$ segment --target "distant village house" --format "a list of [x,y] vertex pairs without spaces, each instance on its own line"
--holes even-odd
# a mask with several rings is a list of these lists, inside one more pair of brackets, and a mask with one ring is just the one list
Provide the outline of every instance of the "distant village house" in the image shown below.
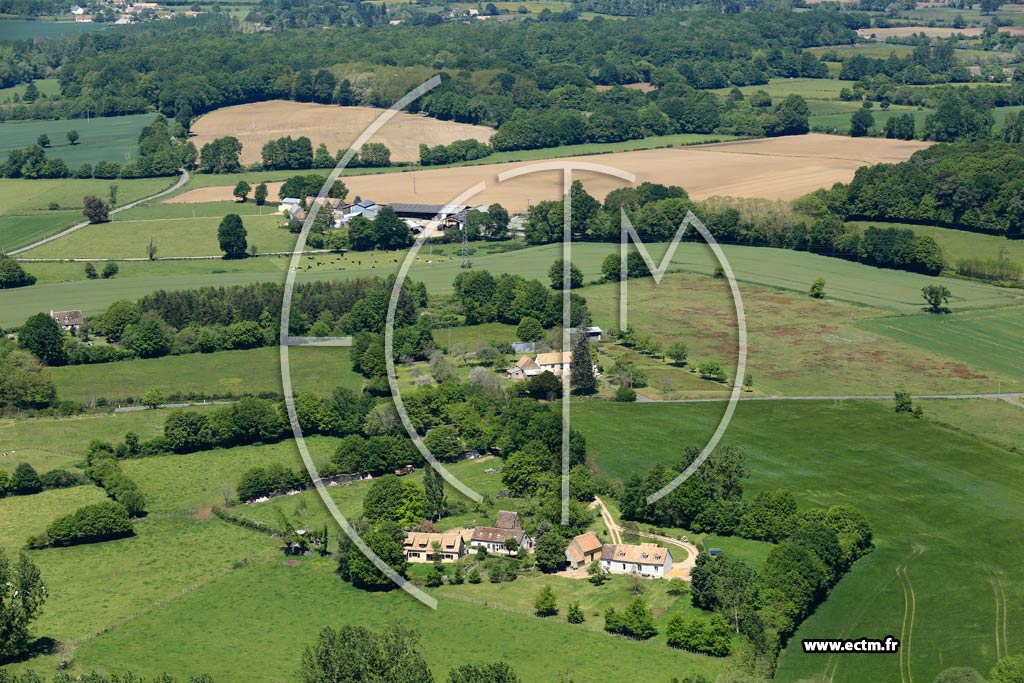
[[50,310],[50,316],[64,331],[73,335],[77,334],[84,321],[84,317],[82,311],[78,310],[62,311],[56,311]]

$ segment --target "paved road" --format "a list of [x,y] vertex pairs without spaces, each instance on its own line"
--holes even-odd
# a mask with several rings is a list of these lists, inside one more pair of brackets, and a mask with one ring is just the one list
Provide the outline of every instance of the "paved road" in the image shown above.
[[[787,396],[739,397],[738,401],[814,401],[837,400],[893,400],[893,395],[831,395],[809,396]],[[930,394],[912,395],[913,399],[947,399],[951,400],[970,399],[997,399],[1006,401],[1016,405],[1015,400],[1024,398],[1024,393],[977,393],[975,394]],[[637,395],[637,403],[698,403],[727,402],[729,397],[713,398],[671,399],[651,399]]]
[[[165,196],[183,187],[190,179],[189,173],[183,168],[179,169],[180,177],[174,185],[160,192],[113,209],[108,213],[112,215],[133,208],[145,202]],[[83,221],[55,234],[14,250],[7,252],[7,256],[14,256],[63,237],[92,224],[88,221]]]

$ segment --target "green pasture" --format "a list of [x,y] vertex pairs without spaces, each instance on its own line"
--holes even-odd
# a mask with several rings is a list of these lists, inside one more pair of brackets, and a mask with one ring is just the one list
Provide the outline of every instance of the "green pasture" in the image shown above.
[[[172,185],[175,180],[170,178],[151,178],[130,180],[68,179],[40,180],[14,179],[0,179],[0,251],[10,250],[59,231],[85,219],[81,213],[84,196],[94,195],[108,201],[111,183],[117,185],[118,204],[124,204],[153,194]],[[59,208],[55,210],[48,208],[54,202]]]
[[[537,683],[561,682],[569,671],[573,680],[593,680],[610,670],[627,670],[643,679],[655,679],[669,672],[681,675],[703,673],[713,677],[725,668],[727,661],[670,650],[663,642],[632,642],[558,622],[451,599],[440,593],[438,610],[431,610],[400,591],[373,594],[356,590],[336,577],[333,560],[305,559],[290,567],[281,560],[260,563],[232,573],[118,629],[98,637],[77,649],[77,664],[84,669],[96,666],[121,671],[121,662],[136,662],[135,670],[146,676],[177,669],[187,659],[191,671],[211,673],[215,680],[241,678],[254,682],[295,680],[302,651],[325,625],[357,624],[377,630],[397,623],[417,631],[422,637],[421,649],[437,680],[445,680],[448,670],[462,663],[504,660],[512,664],[522,679]],[[539,651],[558,651],[558,660],[536,656]],[[273,628],[268,628],[268,615],[273,615]]]
[[103,501],[107,498],[102,489],[90,484],[68,488],[44,491],[37,494],[0,498],[0,547],[9,552],[14,552],[23,547],[29,536],[43,532],[56,518],[73,511],[83,506]]
[[[812,107],[812,113],[816,108],[820,111],[828,111],[828,113],[813,113],[809,118],[809,124],[813,130],[825,130],[842,134],[848,134],[852,113],[861,107],[860,103],[835,101],[837,102],[818,103],[826,106]],[[880,135],[884,129],[886,122],[891,118],[909,113],[914,116],[916,130],[923,130],[927,116],[933,112],[931,110],[908,107],[891,106],[888,110],[882,110],[877,107],[869,110],[875,120],[870,134]]]
[[[491,502],[477,506],[453,488],[447,487],[448,500],[464,502],[468,507],[465,513],[444,518],[438,525],[443,529],[493,524],[499,510],[518,510],[529,501],[509,498],[494,501],[494,496],[503,488],[500,472],[502,461],[494,458],[483,458],[447,464],[446,469],[474,491],[490,497]],[[278,512],[284,513],[297,528],[319,528],[326,524],[335,528],[332,516],[323,503],[318,492],[311,490],[296,495],[281,497],[261,503],[234,507],[232,513],[275,527],[279,526]],[[359,481],[349,485],[328,487],[328,494],[341,513],[350,520],[361,515],[363,499],[371,485],[371,481]],[[311,451],[318,466],[329,460],[334,450],[333,439],[311,439]],[[288,442],[293,462],[291,466],[301,469],[302,463],[293,443]],[[408,477],[418,482],[422,482],[423,470],[419,469]],[[418,456],[411,464],[421,467],[422,461]],[[233,459],[247,457],[224,452]],[[500,473],[487,473],[486,469],[497,469]],[[270,447],[258,447],[254,450],[265,451]],[[239,476],[246,468],[238,467]],[[231,481],[232,489],[237,480]]]
[[0,41],[13,40],[17,41],[80,35],[87,32],[99,30],[108,26],[109,24],[90,22],[77,22],[73,20],[52,21],[13,19],[0,20]]
[[[244,472],[255,467],[266,467],[272,464],[281,464],[293,470],[304,471],[304,466],[294,441],[290,439],[273,444],[217,449],[189,454],[159,456],[125,461],[122,467],[147,495],[147,509],[154,514],[168,514],[180,511],[193,512],[224,504],[235,495],[235,487]],[[318,467],[330,461],[336,447],[336,439],[311,435],[306,441]],[[280,526],[275,518],[264,520],[272,526]],[[251,506],[245,506],[233,511],[245,513]]]
[[[165,396],[195,392],[218,395],[269,392],[282,393],[279,347],[275,346],[241,351],[224,351],[208,354],[190,354],[153,359],[139,359],[102,364],[54,367],[49,371],[61,398],[90,403],[101,397],[113,403],[130,399],[140,400],[143,393],[150,389],[159,389]],[[338,385],[359,389],[364,378],[352,371],[348,350],[344,348],[290,348],[290,366],[294,391],[328,394]]]
[[129,431],[137,433],[142,439],[148,439],[162,433],[167,412],[148,410],[127,413],[87,415],[63,418],[5,419],[0,420],[0,450],[9,455],[0,462],[0,469],[10,472],[21,462],[27,462],[40,472],[55,469],[75,467],[81,465],[89,442],[95,438],[115,443],[123,440],[124,434]]
[[1004,391],[1024,392],[1024,352],[1019,341],[1024,330],[1024,307],[1010,307],[980,311],[965,311],[946,314],[882,318],[859,322],[857,326],[866,331],[880,334],[931,353],[943,354],[955,359],[970,359],[969,365],[955,366],[952,370],[966,377],[982,374],[989,392]]
[[137,216],[145,214],[146,218],[125,218],[116,215],[111,222],[89,226],[24,253],[25,258],[71,258],[76,259],[131,258],[146,259],[150,240],[156,244],[159,257],[177,257],[218,256],[222,255],[217,236],[218,225],[225,214],[240,213],[247,231],[247,243],[267,252],[289,251],[294,248],[295,236],[280,227],[283,218],[268,211],[259,216],[245,208],[236,209],[236,205],[231,204],[220,207],[224,212],[214,216],[178,217],[165,217],[161,205],[146,210],[132,211]]
[[[122,164],[138,156],[138,138],[143,128],[155,119],[154,113],[123,116],[57,120],[11,121],[0,123],[0,155],[6,156],[8,152],[36,144],[37,137],[45,133],[49,138],[52,145],[46,149],[47,157],[63,159],[73,171],[85,163],[95,164],[102,161],[110,161]],[[74,145],[67,143],[66,132],[76,130],[80,136],[78,143]]]
[[1024,266],[1024,242],[995,235],[924,225],[867,221],[861,221],[848,224],[862,229],[869,226],[884,227],[909,228],[919,235],[927,235],[933,237],[942,249],[944,257],[949,267],[953,267],[958,260],[972,258],[993,259],[1006,258]]
[[[41,95],[52,98],[60,94],[60,89],[59,80],[55,78],[46,78],[44,79],[37,79],[33,81]],[[22,83],[17,85],[5,88],[0,88],[0,103],[8,103],[12,101],[15,95],[22,97],[29,83]]]
[[923,407],[926,419],[939,423],[980,439],[1019,453],[1024,451],[1024,403],[1016,403],[995,399],[947,400],[938,399],[927,399],[915,401]]
[[[768,84],[745,86],[739,89],[747,96],[759,90],[763,90],[769,93],[774,100],[782,99],[791,94],[799,95],[809,100],[838,99],[841,88],[852,88],[852,82],[829,78],[820,79],[806,78],[771,78]],[[726,94],[730,91],[731,87],[716,90],[721,94]]]
[[[934,424],[895,413],[890,402],[804,402],[741,403],[723,440],[745,449],[751,474],[746,495],[782,487],[792,490],[804,508],[846,503],[857,505],[869,518],[875,531],[876,550],[860,562],[804,624],[780,659],[778,680],[811,680],[826,674],[838,683],[890,681],[899,676],[897,657],[877,656],[853,660],[802,654],[799,644],[801,638],[899,637],[905,616],[905,599],[916,603],[913,641],[906,654],[915,678],[930,680],[944,667],[969,666],[987,672],[996,661],[996,603],[1012,625],[1023,618],[1024,565],[1015,530],[1024,519],[1020,506],[1024,466],[1015,455]],[[573,426],[583,432],[600,466],[611,476],[623,477],[645,471],[656,462],[674,463],[685,445],[704,445],[721,417],[722,404],[616,404],[609,402],[578,402],[573,407]],[[1019,633],[1010,628],[1004,651],[1018,651],[1021,645]],[[951,585],[956,589],[956,609],[949,609]],[[896,573],[896,567],[906,567],[906,580]]]

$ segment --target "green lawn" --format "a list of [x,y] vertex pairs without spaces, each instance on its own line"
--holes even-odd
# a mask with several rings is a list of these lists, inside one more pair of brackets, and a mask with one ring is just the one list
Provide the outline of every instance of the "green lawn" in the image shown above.
[[[25,121],[11,121],[0,123],[0,155],[6,156],[9,151],[34,145],[40,135],[45,134],[49,137],[51,145],[46,151],[47,157],[63,159],[73,171],[85,163],[95,164],[101,161],[110,161],[122,164],[138,156],[138,138],[143,128],[156,119],[154,114],[135,115],[81,119]],[[80,136],[78,143],[74,145],[67,143],[66,132],[76,130]],[[4,94],[0,92],[0,100]]]
[[957,370],[960,374],[986,373],[989,391],[1024,391],[1024,353],[1019,341],[1024,330],[1024,307],[1011,307],[984,311],[967,311],[944,315],[925,315],[909,317],[881,318],[857,323],[861,329],[883,335],[932,353],[944,354],[957,359],[970,359],[970,367]]
[[[153,359],[140,359],[104,364],[58,367],[50,371],[61,398],[89,403],[103,397],[112,402],[123,402],[130,398],[138,400],[147,389],[160,389],[166,396],[194,392],[219,395],[268,392],[282,393],[279,348],[275,346],[242,351],[225,351],[209,354],[190,354]],[[293,386],[296,392],[313,392],[328,394],[337,386],[362,387],[363,378],[352,371],[347,348],[291,348],[290,355]]]
[[1020,403],[1015,405],[1003,400],[987,399],[957,400],[957,401],[933,399],[915,401],[923,407],[927,419],[949,426],[981,439],[1020,453],[1024,451],[1024,404]]
[[[1000,582],[1006,594],[1007,621],[1012,625],[1024,617],[1024,558],[1015,534],[1024,518],[1019,502],[1024,491],[1024,463],[1008,452],[922,420],[894,414],[891,402],[741,403],[724,439],[745,449],[751,474],[747,494],[784,487],[794,492],[802,506],[857,505],[869,518],[875,530],[876,551],[858,563],[796,634],[792,646],[783,653],[777,678],[786,681],[809,680],[830,671],[829,679],[842,683],[898,680],[899,666],[896,657],[832,659],[802,654],[798,644],[801,638],[880,637],[899,634],[904,617],[904,589],[894,570],[905,565],[916,604],[913,642],[907,654],[914,677],[929,681],[944,667],[968,666],[987,672],[995,662],[995,599],[992,582]],[[703,445],[721,416],[722,405],[580,403],[573,407],[573,427],[582,430],[604,471],[619,477],[646,470],[655,462],[675,462],[685,444]],[[1007,651],[1020,651],[1021,635],[1010,628]],[[950,591],[956,589],[956,609],[949,609]]]
[[[95,195],[107,200],[111,183],[118,186],[118,204],[124,204],[155,193],[172,185],[175,180],[170,178],[151,178],[130,180],[86,180],[70,179],[48,180],[0,179],[0,251],[13,249],[61,230],[83,220],[81,212],[84,196]],[[56,203],[60,208],[54,211],[48,208],[51,203]]]

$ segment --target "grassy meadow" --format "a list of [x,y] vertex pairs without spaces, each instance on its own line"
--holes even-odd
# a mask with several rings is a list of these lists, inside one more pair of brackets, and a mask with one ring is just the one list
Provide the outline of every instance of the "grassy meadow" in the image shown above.
[[108,258],[147,258],[150,239],[157,245],[159,257],[217,257],[222,255],[217,236],[217,228],[225,214],[233,213],[241,215],[247,232],[247,242],[265,252],[289,251],[294,248],[295,236],[279,226],[284,220],[269,207],[258,207],[254,204],[215,203],[215,206],[156,205],[136,208],[115,217],[109,222],[90,226],[24,253],[24,258],[93,259]]
[[952,401],[937,399],[926,399],[917,401],[924,409],[926,418],[979,439],[1019,453],[1024,451],[1024,404],[994,399],[977,399]]
[[[85,163],[95,164],[102,161],[109,161],[123,164],[137,156],[139,135],[144,127],[150,124],[155,118],[155,114],[138,114],[134,115],[81,119],[18,121],[10,121],[0,124],[0,155],[6,156],[8,152],[36,144],[37,137],[45,133],[52,143],[46,150],[47,157],[63,159],[73,171]],[[80,136],[78,143],[74,145],[67,143],[66,132],[76,130]],[[4,94],[0,92],[0,100]]]
[[[875,530],[876,550],[858,564],[794,636],[795,644],[802,638],[900,635],[906,598],[916,598],[913,640],[906,653],[907,665],[920,680],[931,680],[943,667],[968,666],[987,672],[996,660],[994,583],[1005,591],[1008,623],[1019,623],[1024,580],[1021,552],[1013,534],[1023,519],[1019,504],[1024,466],[1013,454],[929,422],[895,414],[889,402],[741,403],[724,440],[745,448],[750,474],[746,495],[782,487],[793,491],[802,506],[816,507],[849,502],[867,514]],[[704,404],[618,405],[607,402],[578,402],[573,409],[573,427],[582,430],[604,473],[619,478],[647,469],[656,462],[673,463],[685,444],[703,445],[720,419],[722,406]],[[880,656],[853,661],[802,654],[798,645],[787,649],[780,658],[779,681],[811,680],[823,676],[838,683],[894,680],[900,672],[897,658]],[[1010,630],[1005,652],[1019,650],[1019,636]],[[949,609],[950,589],[955,586],[957,609]],[[896,567],[906,567],[906,581],[897,576]]]
[[875,319],[858,323],[858,327],[866,331],[886,336],[897,341],[917,347],[927,352],[944,354],[956,359],[970,359],[971,369],[963,368],[956,371],[967,379],[969,374],[988,373],[987,383],[990,392],[1001,391],[1024,392],[1024,368],[1019,340],[1024,328],[1024,307],[1011,307],[990,310],[958,312],[948,315],[934,315]]
[[[107,200],[111,184],[117,184],[118,204],[124,204],[153,194],[174,184],[173,178],[149,178],[128,180],[72,179],[37,180],[17,179],[0,179],[0,251],[7,251],[29,243],[84,220],[81,212],[84,196],[95,195]],[[50,209],[50,203],[55,203],[60,208]]]
[[1013,240],[1000,236],[925,225],[868,221],[856,221],[848,224],[862,229],[869,226],[903,228],[909,228],[919,235],[928,235],[934,238],[942,249],[944,257],[949,267],[955,266],[958,260],[971,258],[992,259],[1006,258],[1024,266],[1024,242]]
[[92,22],[78,22],[72,19],[67,19],[60,21],[52,21],[17,19],[0,20],[0,41],[13,40],[17,41],[80,35],[84,33],[105,28],[110,24]]
[[[33,80],[41,96],[49,97],[53,97],[60,94],[60,87],[59,80],[55,78],[46,78]],[[17,85],[4,88],[0,88],[0,103],[8,103],[12,102],[15,95],[20,98],[24,95],[29,83],[22,83]]]
[[[158,389],[166,395],[200,392],[219,395],[269,392],[282,393],[279,348],[275,346],[241,351],[224,351],[208,354],[190,354],[152,359],[138,359],[105,364],[69,366],[50,369],[51,376],[62,398],[91,403],[100,398],[116,403],[139,398],[148,389]],[[291,375],[295,391],[328,394],[338,385],[357,389],[362,386],[363,377],[352,371],[347,348],[290,348]]]

